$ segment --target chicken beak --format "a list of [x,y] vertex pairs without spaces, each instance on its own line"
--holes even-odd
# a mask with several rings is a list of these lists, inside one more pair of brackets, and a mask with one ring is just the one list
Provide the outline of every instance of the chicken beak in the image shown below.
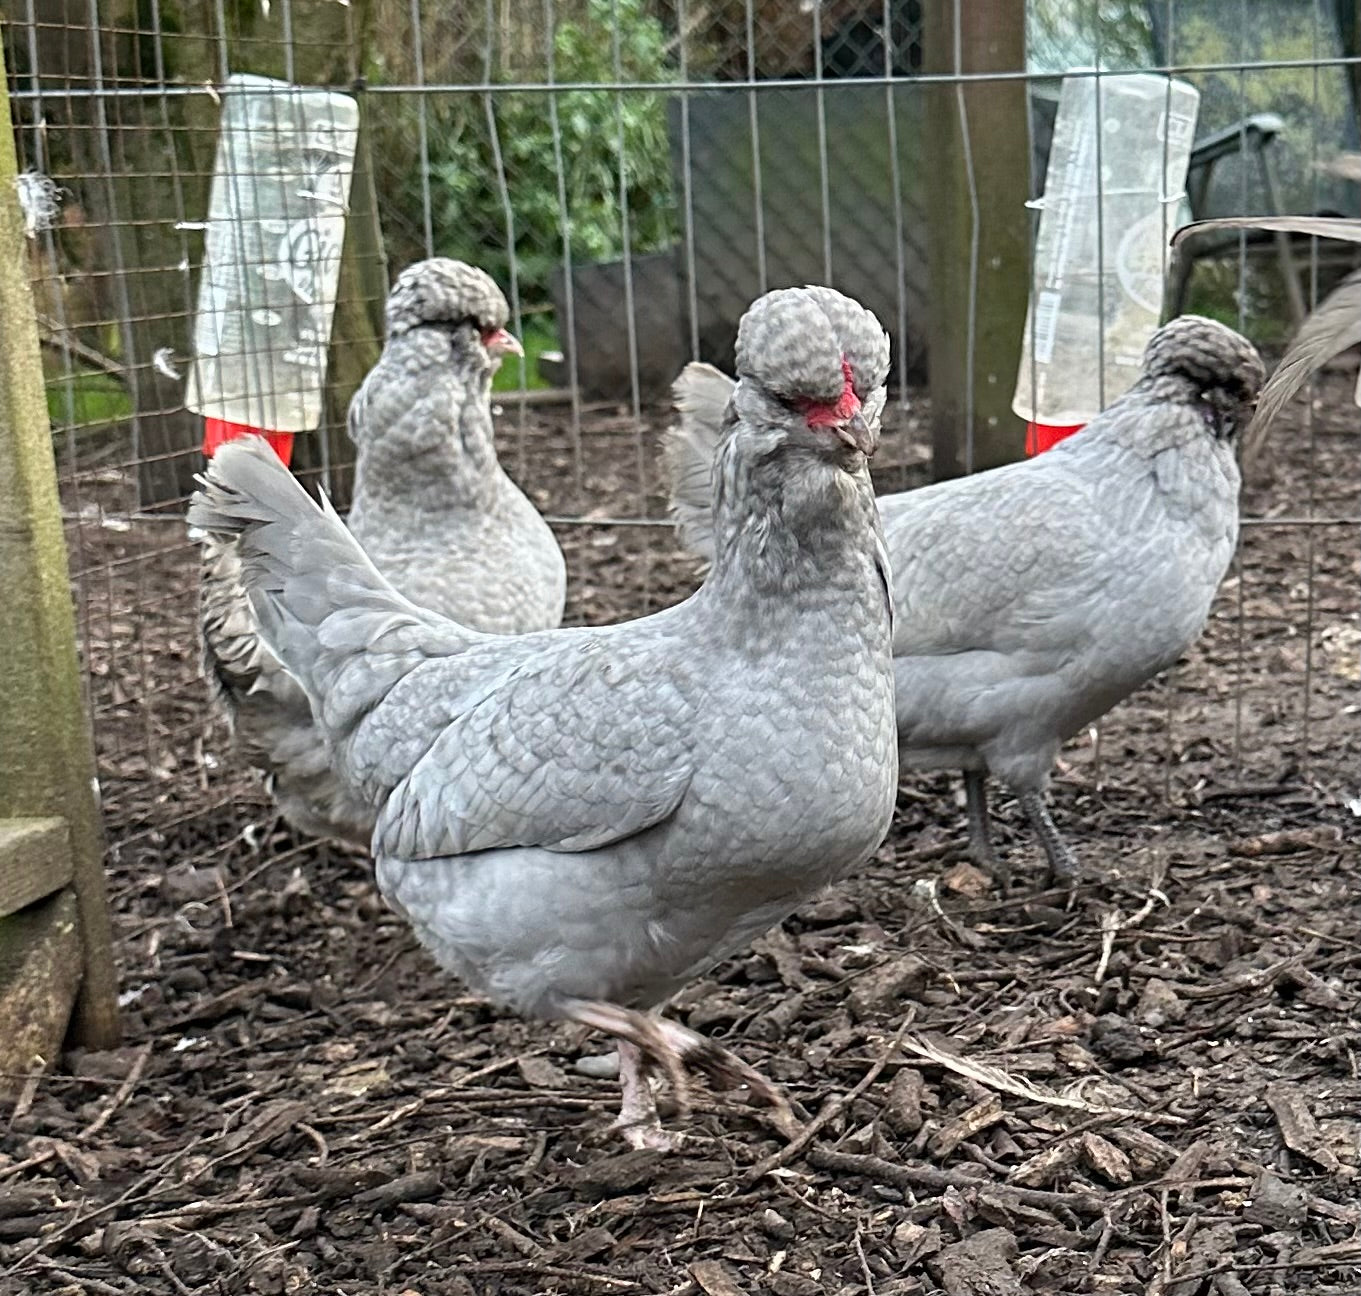
[[861,412],[857,411],[846,421],[837,425],[835,429],[837,436],[847,445],[858,450],[867,457],[872,456],[877,448],[877,438]]
[[499,328],[484,336],[484,345],[489,353],[498,357],[507,353],[523,357],[525,352],[519,340],[505,328]]

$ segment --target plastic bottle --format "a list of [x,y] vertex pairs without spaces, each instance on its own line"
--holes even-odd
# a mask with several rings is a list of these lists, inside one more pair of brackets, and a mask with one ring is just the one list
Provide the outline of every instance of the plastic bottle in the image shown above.
[[266,434],[286,462],[294,433],[310,431],[319,426],[358,128],[358,109],[353,97],[329,91],[305,90],[268,78],[240,74],[229,77],[223,94],[220,138],[211,190],[194,336],[195,357],[185,398],[188,408],[205,416],[204,454],[210,455],[219,443],[250,430]]
[[1013,408],[1028,423],[1027,452],[1036,453],[1083,426],[1136,380],[1145,344],[1159,325],[1163,302],[1167,241],[1175,225],[1174,206],[1183,195],[1199,104],[1199,93],[1185,82],[1150,74],[1071,76],[1064,79],[1054,130],[1044,194],[1034,261],[1034,277]]

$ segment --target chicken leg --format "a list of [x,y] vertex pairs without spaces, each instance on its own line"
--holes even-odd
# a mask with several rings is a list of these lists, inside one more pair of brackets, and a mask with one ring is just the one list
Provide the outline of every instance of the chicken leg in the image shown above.
[[1021,805],[1047,857],[1049,869],[1049,881],[1063,880],[1071,885],[1075,883],[1079,874],[1079,866],[1075,856],[1060,834],[1044,802],[1042,794],[1037,791],[1031,791],[1020,794]]
[[1010,887],[1010,868],[998,860],[991,838],[985,772],[966,769],[964,773],[966,795],[969,853],[974,865],[997,882],[1005,892]]
[[617,1053],[622,1094],[620,1113],[612,1128],[619,1130],[632,1148],[671,1151],[678,1145],[676,1139],[663,1130],[658,1117],[649,1068],[641,1049],[630,1041],[620,1039]]
[[617,1126],[625,1132],[626,1139],[635,1147],[670,1146],[657,1121],[648,1075],[654,1065],[666,1073],[682,1116],[688,1111],[689,1072],[703,1073],[717,1088],[745,1087],[775,1110],[776,1125],[791,1138],[800,1126],[781,1090],[730,1051],[673,1020],[628,1009],[603,1001],[571,1000],[562,1005],[565,1017],[615,1036],[620,1046],[620,1071],[623,1099]]

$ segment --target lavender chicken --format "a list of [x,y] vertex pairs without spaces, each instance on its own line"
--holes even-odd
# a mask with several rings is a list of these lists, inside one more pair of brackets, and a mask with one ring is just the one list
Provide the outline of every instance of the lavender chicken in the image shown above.
[[[504,296],[487,273],[461,262],[438,257],[409,266],[397,279],[387,301],[387,339],[382,355],[350,405],[348,428],[357,452],[355,487],[349,524],[356,538],[395,588],[417,603],[480,631],[518,633],[558,626],[565,597],[565,561],[549,527],[502,469],[496,454],[490,399],[491,378],[506,352],[520,353],[520,343],[506,330],[508,310]],[[323,735],[314,723],[306,694],[263,642],[245,594],[234,541],[204,536],[201,621],[206,676],[218,704],[231,721],[237,749],[265,778],[284,817],[304,832],[368,846],[374,814],[335,777]]]
[[[1237,543],[1240,477],[1233,446],[1254,408],[1265,370],[1255,348],[1239,334],[1209,319],[1187,315],[1165,326],[1149,341],[1139,381],[1081,432],[1029,461],[877,500],[894,571],[896,711],[902,765],[914,769],[964,770],[971,852],[982,868],[1004,877],[991,844],[985,778],[990,772],[1015,792],[1056,876],[1072,879],[1078,866],[1045,805],[1044,793],[1061,744],[1177,660],[1200,635]],[[680,421],[666,442],[674,511],[683,544],[711,560],[712,450],[721,437],[717,410],[732,381],[709,366],[690,365],[675,385]]]
[[737,373],[715,466],[714,562],[700,591],[676,607],[621,625],[496,638],[458,625],[399,596],[328,508],[317,508],[265,448],[239,442],[217,455],[190,510],[191,523],[238,545],[244,583],[264,640],[306,692],[339,774],[377,817],[372,842],[379,888],[441,964],[478,991],[529,1016],[576,1020],[618,1038],[623,1096],[620,1125],[635,1146],[665,1146],[649,1075],[664,1072],[683,1106],[690,1072],[726,1085],[742,1083],[787,1112],[776,1089],[731,1053],[651,1009],[870,856],[888,830],[896,790],[890,579],[865,459],[877,442],[861,406],[883,398],[889,340],[870,312],[827,288],[775,291],[756,301],[739,326]]

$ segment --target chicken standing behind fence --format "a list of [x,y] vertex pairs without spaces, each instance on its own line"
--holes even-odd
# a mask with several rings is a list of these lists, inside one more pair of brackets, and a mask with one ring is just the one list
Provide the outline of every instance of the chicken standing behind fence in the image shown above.
[[[509,314],[504,296],[489,275],[463,263],[437,257],[409,267],[397,278],[386,305],[388,336],[382,355],[351,403],[348,427],[357,449],[356,482],[349,522],[356,538],[402,595],[474,629],[510,634],[560,625],[565,599],[565,562],[550,529],[498,462],[490,404],[490,384],[503,352],[521,350],[505,327]],[[209,535],[202,538],[201,626],[206,674],[216,702],[231,720],[238,752],[264,775],[284,817],[302,831],[367,847],[373,826],[373,811],[338,780],[304,692],[262,641],[243,587],[235,541]]]

